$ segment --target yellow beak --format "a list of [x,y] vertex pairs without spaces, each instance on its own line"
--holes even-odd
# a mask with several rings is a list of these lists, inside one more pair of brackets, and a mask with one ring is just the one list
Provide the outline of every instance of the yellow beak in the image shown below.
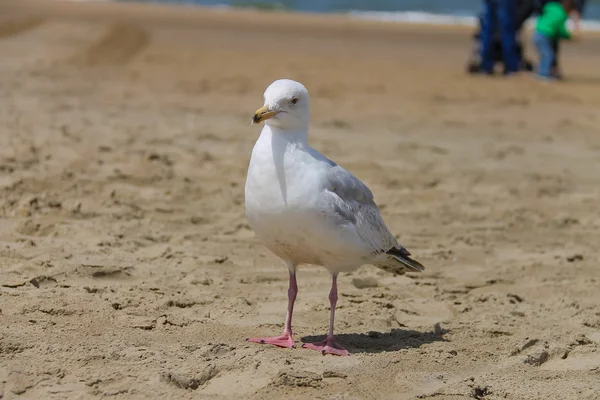
[[254,124],[258,124],[263,121],[267,120],[271,118],[280,112],[281,111],[273,110],[269,110],[268,105],[266,105],[257,110],[252,119],[252,123]]

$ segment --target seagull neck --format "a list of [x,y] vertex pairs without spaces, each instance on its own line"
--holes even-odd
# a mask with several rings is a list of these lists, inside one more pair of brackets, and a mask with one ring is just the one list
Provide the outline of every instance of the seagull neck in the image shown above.
[[265,131],[269,132],[273,140],[283,141],[287,142],[291,144],[303,145],[307,145],[308,141],[308,134],[307,129],[297,130],[284,130],[278,127],[267,125],[265,127]]

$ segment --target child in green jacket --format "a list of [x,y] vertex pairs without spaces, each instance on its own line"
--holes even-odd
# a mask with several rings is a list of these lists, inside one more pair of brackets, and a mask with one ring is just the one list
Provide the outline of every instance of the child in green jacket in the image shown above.
[[566,25],[569,15],[575,8],[575,4],[574,0],[563,0],[560,2],[549,2],[544,6],[541,14],[538,19],[534,36],[534,42],[540,54],[540,60],[538,70],[538,76],[544,79],[553,79],[552,68],[556,55],[552,45],[553,40],[572,39],[571,33],[567,30]]

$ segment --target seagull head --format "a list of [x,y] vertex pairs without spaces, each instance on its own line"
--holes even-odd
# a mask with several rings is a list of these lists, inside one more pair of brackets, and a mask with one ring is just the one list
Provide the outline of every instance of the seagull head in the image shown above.
[[257,110],[252,119],[253,124],[257,124],[264,121],[266,125],[274,126],[283,130],[308,130],[310,119],[310,112],[309,97],[307,89],[300,83],[289,79],[281,79],[273,82],[266,90],[264,94],[264,106]]

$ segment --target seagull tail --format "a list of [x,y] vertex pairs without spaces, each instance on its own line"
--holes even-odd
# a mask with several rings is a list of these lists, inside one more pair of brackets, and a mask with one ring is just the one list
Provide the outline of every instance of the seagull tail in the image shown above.
[[391,273],[397,274],[401,274],[407,271],[414,272],[421,272],[425,270],[425,267],[420,263],[410,257],[410,252],[401,246],[399,246],[391,249],[385,253],[387,257],[383,260],[374,265],[377,267]]

